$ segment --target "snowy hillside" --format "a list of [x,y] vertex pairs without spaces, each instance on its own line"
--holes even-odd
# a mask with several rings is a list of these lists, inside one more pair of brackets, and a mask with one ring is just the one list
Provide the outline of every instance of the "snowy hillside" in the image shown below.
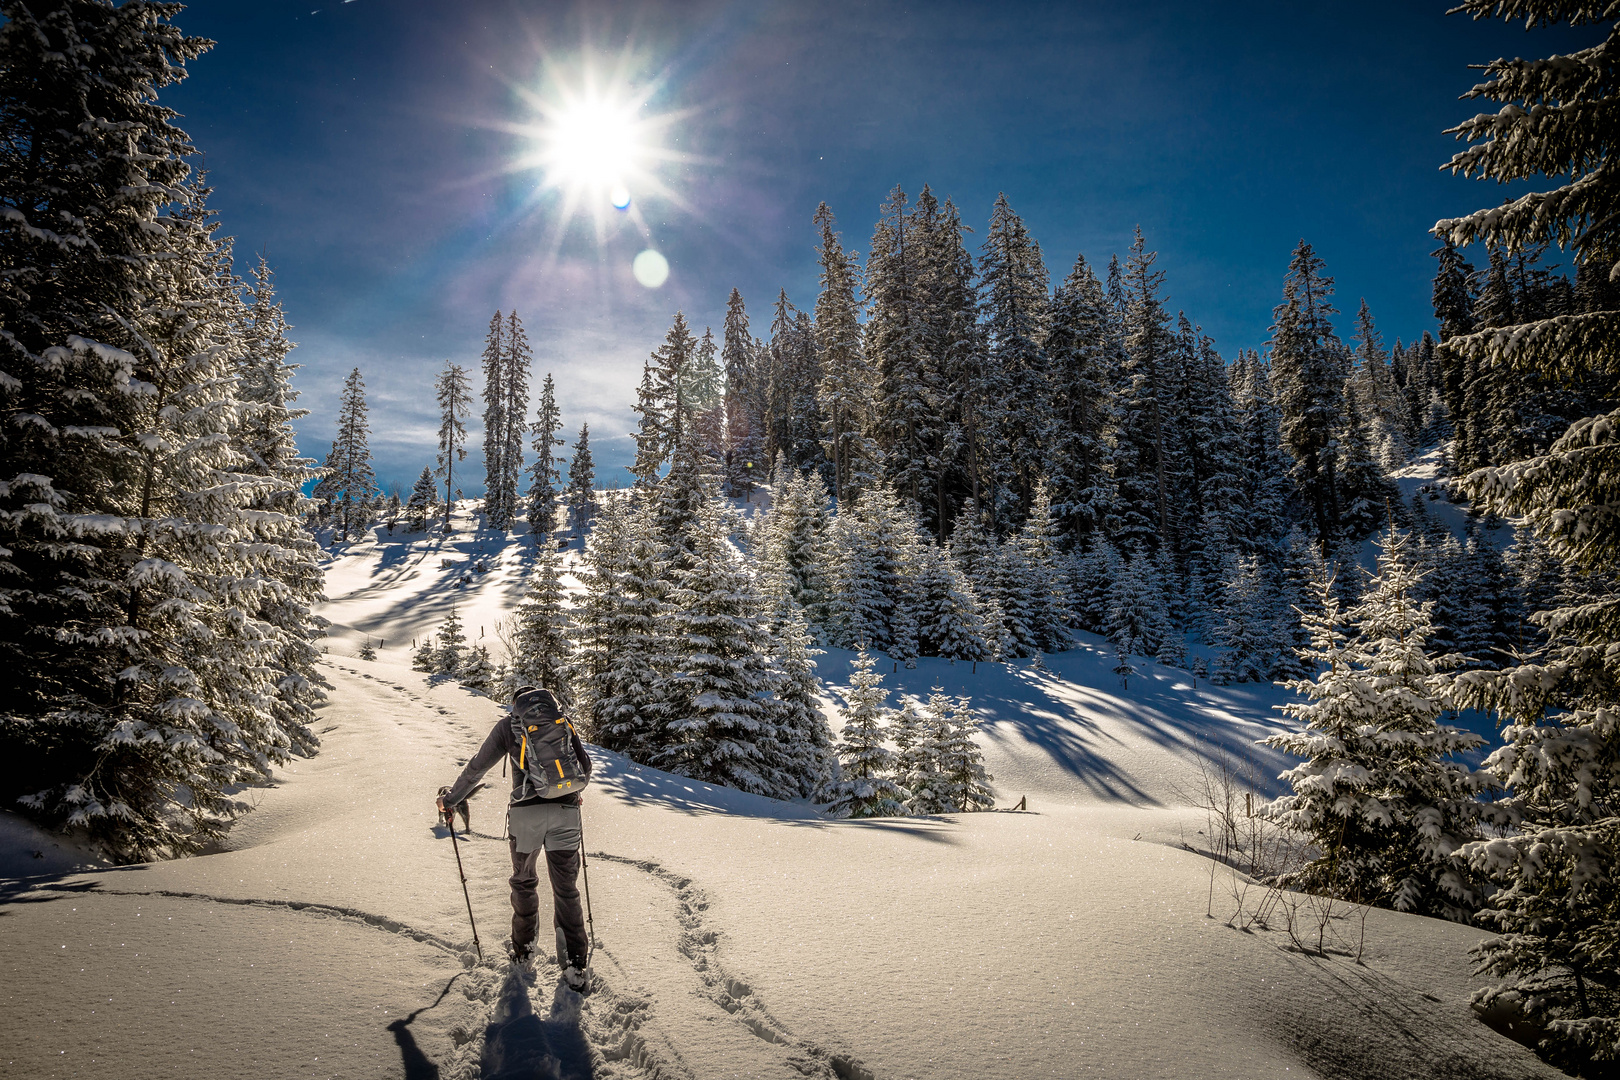
[[[433,790],[452,779],[500,711],[492,702],[409,669],[410,640],[433,632],[453,602],[474,639],[520,600],[525,548],[464,532],[446,539],[382,535],[353,546],[328,565],[331,697],[321,712],[322,753],[281,770],[219,852],[141,867],[67,870],[74,856],[8,818],[0,947],[6,962],[4,1076],[803,1077],[1551,1077],[1560,1075],[1470,1015],[1467,951],[1479,930],[1385,911],[1332,921],[1325,956],[1298,950],[1286,932],[1233,919],[1244,881],[1189,849],[1207,847],[1207,814],[1188,805],[1200,786],[1200,756],[1255,754],[1253,742],[1281,725],[1272,688],[1216,688],[1151,663],[1123,689],[1099,640],[1044,659],[1045,667],[919,660],[915,670],[883,668],[891,691],[966,693],[984,716],[984,756],[1003,810],[1024,799],[1028,811],[830,823],[810,807],[722,790],[602,754],[585,813],[600,990],[583,1001],[562,987],[551,964],[527,987],[498,960],[508,917],[501,781],[472,801],[472,835],[461,846],[485,960],[477,961],[448,834],[434,825]],[[851,654],[833,649],[818,659],[832,701],[849,675]],[[375,662],[352,657],[366,636],[385,641]]]

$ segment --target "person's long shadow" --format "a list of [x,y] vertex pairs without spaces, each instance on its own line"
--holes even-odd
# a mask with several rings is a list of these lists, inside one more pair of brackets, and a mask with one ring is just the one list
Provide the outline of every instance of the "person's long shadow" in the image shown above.
[[549,1018],[542,1020],[534,1011],[524,981],[514,969],[506,976],[492,1020],[486,1030],[481,1065],[482,1080],[518,1080],[541,1076],[563,1080],[590,1080],[593,1074],[587,1042],[580,1028],[580,998],[559,984]]
[[422,1007],[403,1018],[391,1022],[386,1028],[392,1033],[401,1053],[406,1080],[439,1080],[441,1074],[437,1065],[422,1052],[408,1028],[419,1015],[436,1007],[441,1003],[454,983],[465,972],[457,972],[446,984],[432,1004]]

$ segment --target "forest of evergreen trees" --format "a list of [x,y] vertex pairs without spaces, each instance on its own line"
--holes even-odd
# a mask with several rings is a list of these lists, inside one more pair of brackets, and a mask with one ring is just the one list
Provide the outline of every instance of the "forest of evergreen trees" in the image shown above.
[[[122,861],[194,851],[215,838],[241,806],[228,792],[269,777],[271,766],[316,749],[312,709],[322,698],[320,622],[310,610],[323,589],[319,550],[306,525],[302,486],[318,474],[296,448],[292,348],[267,264],[259,259],[246,282],[235,272],[230,238],[219,236],[205,179],[187,164],[197,151],[157,97],[207,45],[171,25],[172,5],[48,4],[38,16],[21,4],[5,3],[0,31],[0,368],[0,692],[0,797],[50,823],[81,829]],[[360,399],[358,372],[344,394]]]
[[[864,258],[846,245],[828,206],[813,214],[821,287],[810,311],[778,293],[761,336],[734,289],[718,339],[677,316],[643,368],[629,489],[599,482],[583,425],[563,482],[560,409],[548,374],[531,418],[532,351],[517,312],[494,313],[483,353],[483,528],[585,538],[579,597],[565,596],[556,544],[542,542],[501,670],[450,621],[416,661],[498,694],[517,679],[561,688],[593,740],[669,771],[767,794],[822,800],[840,814],[934,813],[989,805],[969,703],[940,694],[887,709],[878,652],[895,665],[934,655],[964,663],[1041,657],[1089,630],[1112,641],[1125,687],[1143,656],[1224,681],[1287,679],[1301,728],[1273,741],[1304,760],[1267,816],[1312,838],[1314,857],[1285,883],[1354,900],[1479,922],[1500,932],[1477,955],[1502,984],[1480,994],[1544,1030],[1543,1054],[1576,1071],[1620,1059],[1620,808],[1620,530],[1613,509],[1620,468],[1620,213],[1606,153],[1616,25],[1611,12],[1543,0],[1465,0],[1473,16],[1609,27],[1610,41],[1553,61],[1496,60],[1468,96],[1499,108],[1459,124],[1458,175],[1553,184],[1436,226],[1435,333],[1387,347],[1363,301],[1347,342],[1335,330],[1335,280],[1307,242],[1292,252],[1265,346],[1223,358],[1189,315],[1170,309],[1165,274],[1143,236],[1100,271],[1080,257],[1058,283],[1009,200],[998,197],[976,252],[952,201],[895,189],[880,208]],[[438,379],[439,446],[407,497],[381,495],[371,459],[364,377],[345,379],[331,451],[320,469],[296,450],[292,347],[266,262],[239,276],[188,138],[157,98],[207,46],[172,26],[173,5],[64,0],[39,8],[1,3],[0,138],[0,671],[0,797],[127,860],[199,850],[241,809],[230,793],[316,745],[322,539],[342,546],[374,525],[451,529],[474,395],[466,370],[452,362]],[[857,651],[841,742],[818,709],[817,645]],[[1502,743],[1478,768],[1459,759],[1481,741],[1442,722],[1466,707],[1495,717]],[[1441,455],[1443,479],[1404,501],[1391,477],[1423,452]],[[1441,522],[1439,499],[1468,504],[1462,536]],[[1556,244],[1573,272],[1543,261]],[[1376,569],[1358,565],[1376,534]]]

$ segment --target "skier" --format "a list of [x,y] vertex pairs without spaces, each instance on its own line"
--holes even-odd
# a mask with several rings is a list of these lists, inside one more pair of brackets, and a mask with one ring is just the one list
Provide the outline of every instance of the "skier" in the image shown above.
[[576,881],[582,849],[581,794],[593,767],[580,738],[550,690],[525,685],[516,691],[508,716],[498,721],[448,792],[435,799],[441,813],[466,799],[486,772],[504,757],[512,760],[514,782],[508,809],[509,845],[513,871],[509,879],[513,911],[510,956],[520,966],[531,964],[538,926],[537,861],[544,850],[554,903],[554,920],[565,981],[574,991],[588,992],[589,945]]

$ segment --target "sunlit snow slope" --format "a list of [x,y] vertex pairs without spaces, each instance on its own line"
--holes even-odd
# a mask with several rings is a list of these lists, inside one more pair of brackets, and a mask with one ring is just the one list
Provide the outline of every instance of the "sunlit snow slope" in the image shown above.
[[[1199,780],[1198,755],[1254,753],[1253,741],[1279,725],[1272,688],[1211,688],[1151,663],[1124,690],[1095,641],[1046,660],[1047,668],[926,661],[886,676],[893,690],[968,693],[987,720],[981,740],[1003,808],[1025,799],[1029,811],[831,823],[810,808],[713,788],[602,754],[585,812],[600,991],[583,1001],[561,988],[551,964],[527,987],[496,962],[507,919],[501,780],[472,803],[473,834],[460,847],[486,961],[477,963],[453,853],[430,803],[500,713],[493,703],[408,669],[410,639],[432,632],[454,601],[474,639],[521,598],[523,546],[467,532],[447,540],[387,536],[356,545],[330,565],[325,613],[334,623],[321,755],[284,770],[218,853],[156,866],[19,876],[53,864],[14,855],[50,844],[7,821],[6,900],[0,931],[6,973],[4,1076],[462,1076],[1007,1078],[1041,1076],[1202,1077],[1538,1077],[1559,1075],[1470,1016],[1467,948],[1482,935],[1471,928],[1378,911],[1366,918],[1361,963],[1345,951],[1301,953],[1283,932],[1231,928],[1230,875],[1194,853],[1207,819],[1186,805]],[[819,659],[832,701],[849,674],[849,654],[832,650]],[[501,567],[468,577],[440,562],[498,556]],[[365,635],[386,640],[377,662],[351,658]],[[1360,945],[1361,924],[1349,919],[1334,932]]]

